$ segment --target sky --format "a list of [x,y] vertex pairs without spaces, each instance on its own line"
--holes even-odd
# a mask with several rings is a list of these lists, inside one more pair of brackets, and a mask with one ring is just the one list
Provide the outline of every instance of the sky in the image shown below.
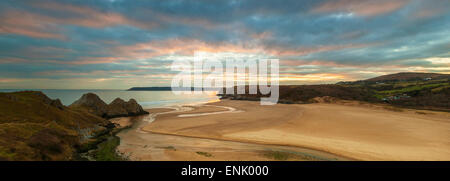
[[226,0],[221,1],[209,0],[188,1],[174,0],[157,1],[119,0],[98,0],[82,1],[60,0],[51,1],[13,0],[1,0],[0,5],[0,88],[27,89],[124,89],[137,86],[169,86],[173,76],[179,73],[171,70],[170,66],[174,60],[192,59],[196,51],[205,52],[214,55],[254,56],[279,59],[280,84],[321,84],[364,79],[391,73],[404,72],[421,72],[450,73],[450,0],[444,0],[302,0],[273,1],[261,0]]

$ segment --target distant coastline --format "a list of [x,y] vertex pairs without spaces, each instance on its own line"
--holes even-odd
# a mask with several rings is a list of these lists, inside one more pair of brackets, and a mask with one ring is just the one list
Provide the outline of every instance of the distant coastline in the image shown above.
[[170,87],[133,87],[126,90],[127,91],[170,91],[173,89]]
[[169,87],[133,87],[125,91],[192,91],[197,90],[212,91],[216,91],[219,89],[217,88],[205,88],[187,87],[173,87],[175,88]]

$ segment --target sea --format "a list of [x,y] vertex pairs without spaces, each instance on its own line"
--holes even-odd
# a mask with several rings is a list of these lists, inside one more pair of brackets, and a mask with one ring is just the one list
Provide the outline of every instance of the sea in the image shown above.
[[105,89],[100,90],[98,89],[90,90],[82,89],[78,90],[60,89],[0,89],[0,92],[12,92],[30,90],[37,91],[41,91],[45,94],[52,99],[60,99],[63,104],[67,106],[71,104],[75,101],[79,99],[83,94],[88,93],[94,93],[98,95],[104,102],[108,104],[118,97],[126,101],[132,98],[136,100],[143,108],[150,108],[165,107],[179,105],[188,105],[199,104],[218,101],[219,99],[215,92],[211,91],[206,91],[200,94],[184,94],[178,95],[170,91],[131,91],[111,89],[103,90]]

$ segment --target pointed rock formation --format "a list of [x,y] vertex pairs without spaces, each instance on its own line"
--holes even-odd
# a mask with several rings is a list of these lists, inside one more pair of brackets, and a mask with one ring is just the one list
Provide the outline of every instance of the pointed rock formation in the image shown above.
[[131,99],[127,102],[126,103],[126,108],[129,115],[139,115],[145,112],[146,112],[137,102],[135,99]]
[[143,110],[143,108],[133,99],[131,99],[127,102],[119,98],[116,98],[115,100],[111,102],[108,106],[108,111],[106,117],[109,118],[115,117],[132,116],[140,115],[144,114],[148,114],[148,112]]
[[119,117],[130,116],[134,116],[139,115],[148,114],[148,112],[143,110],[143,108],[133,99],[131,99],[127,102],[119,98],[117,98],[108,105],[104,102],[95,94],[92,93],[88,93],[83,95],[80,99],[76,101],[68,107],[81,107],[85,108],[90,112],[95,114],[101,117],[108,118]]
[[108,105],[95,94],[93,93],[86,93],[79,99],[70,105],[69,107],[74,108],[84,108],[88,110],[88,112],[89,112],[101,117],[105,117],[108,110]]
[[128,112],[126,108],[126,102],[123,100],[119,98],[117,98],[111,102],[108,106],[107,118],[108,117],[113,117],[128,116]]
[[[51,99],[46,95],[42,92],[40,91],[23,91],[26,92],[31,92],[44,102],[44,103],[52,106],[57,108],[61,110],[65,110],[64,109],[65,106],[64,106],[59,99],[51,100],[53,99]],[[10,96],[12,96],[11,94]]]

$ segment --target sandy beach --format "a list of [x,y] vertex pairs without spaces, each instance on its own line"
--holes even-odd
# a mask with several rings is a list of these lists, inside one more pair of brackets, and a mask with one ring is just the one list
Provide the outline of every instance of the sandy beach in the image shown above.
[[245,161],[258,160],[262,161],[281,160],[349,160],[349,158],[342,157],[325,152],[304,148],[266,144],[262,144],[247,142],[231,141],[213,138],[204,138],[189,136],[149,132],[142,129],[157,119],[175,115],[183,117],[193,117],[229,113],[235,113],[242,112],[231,107],[211,105],[202,105],[200,106],[182,106],[167,108],[163,108],[149,109],[151,115],[140,116],[131,118],[127,117],[117,118],[113,120],[116,124],[133,125],[130,129],[123,130],[118,135],[121,139],[120,145],[117,149],[123,156],[131,160],[171,161],[215,160],[230,160]]
[[[135,160],[270,160],[277,159],[276,154],[273,159],[270,155],[280,150],[284,153],[303,153],[299,154],[281,155],[288,160],[306,160],[305,155],[315,155],[326,160],[450,160],[450,113],[387,108],[381,105],[374,105],[355,102],[303,104],[279,104],[272,106],[262,106],[256,101],[245,101],[223,100],[219,102],[211,103],[200,106],[188,106],[181,109],[150,109],[151,114],[148,119],[153,119],[137,126],[135,133],[119,133],[123,143],[119,147],[119,151],[125,154],[132,152]],[[155,151],[143,147],[151,147],[157,139],[168,142],[165,148],[161,148],[159,152],[160,156],[155,155]]]

